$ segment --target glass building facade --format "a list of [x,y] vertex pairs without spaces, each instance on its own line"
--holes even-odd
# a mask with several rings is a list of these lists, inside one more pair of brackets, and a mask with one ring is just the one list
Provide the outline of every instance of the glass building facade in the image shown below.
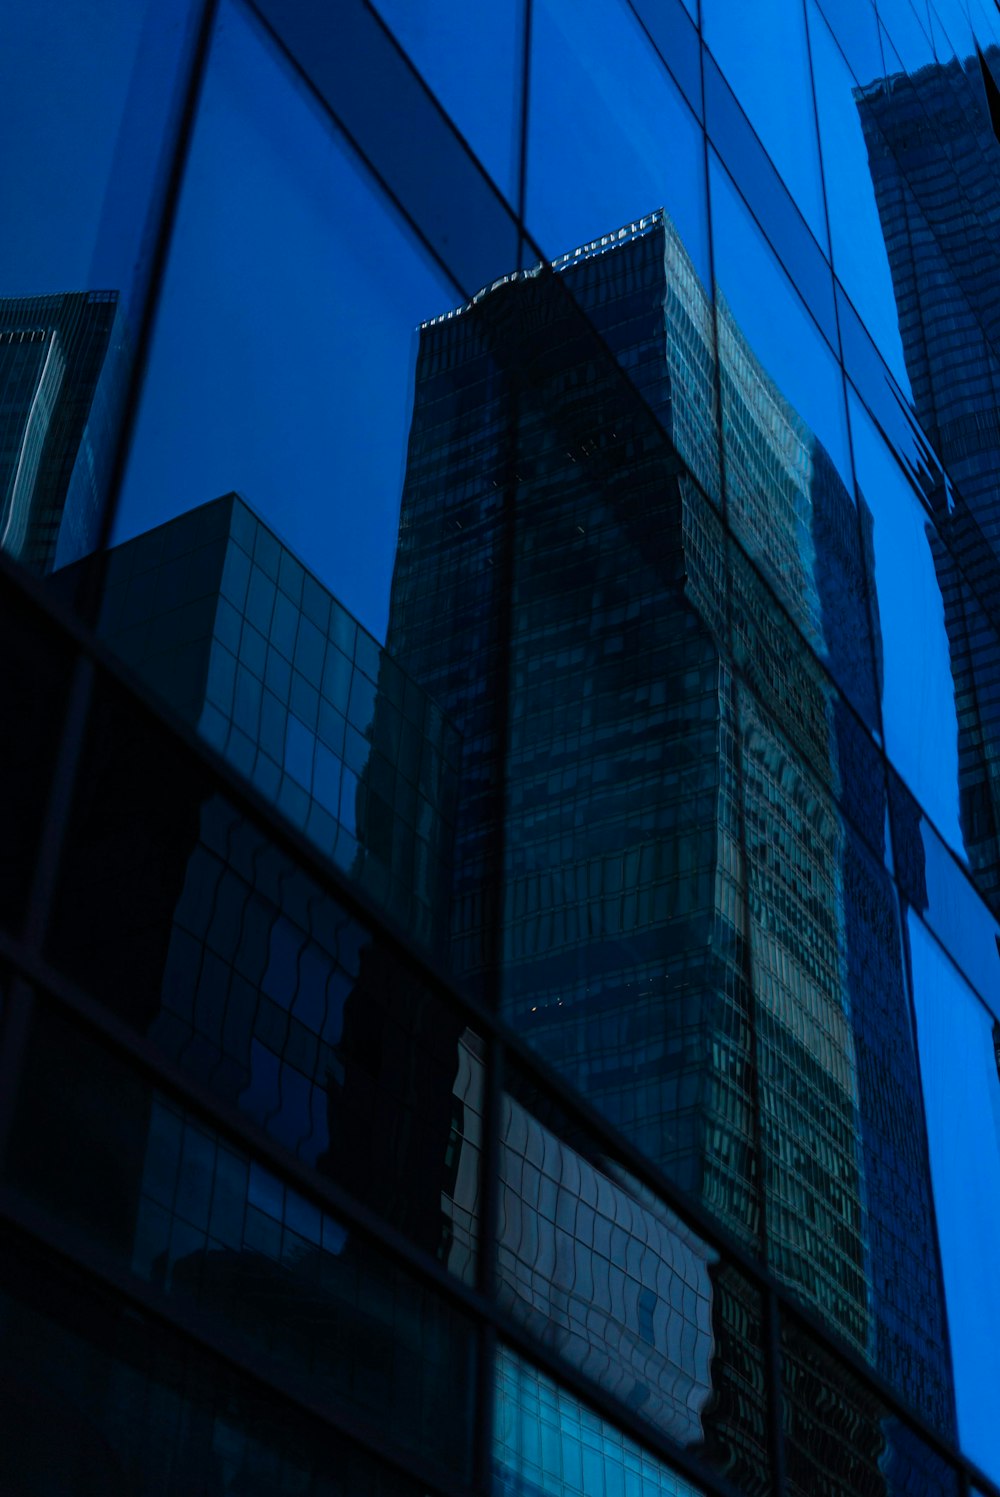
[[295,1493],[971,1495],[1000,1492],[1000,1288],[993,1270],[1000,1209],[1000,11],[978,0],[502,0],[490,7],[392,0],[114,0],[96,10],[53,0],[0,22],[7,232],[0,247],[0,788],[5,822],[0,859],[0,1493]]

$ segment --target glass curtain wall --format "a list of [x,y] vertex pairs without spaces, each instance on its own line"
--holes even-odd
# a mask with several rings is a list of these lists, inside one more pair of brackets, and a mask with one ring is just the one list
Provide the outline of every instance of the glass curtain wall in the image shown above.
[[15,1434],[0,1450],[0,1489],[99,1492],[860,1493],[1000,1491],[993,1399],[1000,1328],[991,1252],[1000,1204],[1000,255],[1000,21],[980,0],[502,0],[485,10],[444,0],[345,0],[326,14],[297,0],[185,0],[100,8],[53,0],[0,23],[7,233],[0,249],[0,608],[5,620],[0,796],[0,1252],[5,1264],[0,1377]]

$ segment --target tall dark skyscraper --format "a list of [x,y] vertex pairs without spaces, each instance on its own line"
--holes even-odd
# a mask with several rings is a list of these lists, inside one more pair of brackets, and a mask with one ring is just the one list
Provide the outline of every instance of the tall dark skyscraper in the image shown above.
[[116,292],[82,292],[0,300],[0,547],[35,572],[47,573],[88,553],[96,543],[109,459],[109,446],[122,392],[122,324]]
[[1000,285],[996,272],[995,245],[1000,219],[1000,148],[991,114],[971,108],[966,76],[997,92],[985,58],[924,67],[911,76],[897,75],[858,90],[857,99],[896,298],[904,355],[918,415],[958,492],[941,486],[932,496],[938,534],[930,537],[945,607],[959,722],[961,828],[972,868],[995,910],[1000,909],[1000,656],[1000,506],[997,501],[1000,454]]
[[[457,721],[467,744],[457,838],[453,953],[457,971],[480,979],[518,1029],[650,1155],[752,1247],[764,1244],[773,1269],[929,1413],[948,1420],[948,1364],[913,1047],[905,1002],[898,919],[880,859],[885,807],[859,721],[873,712],[877,650],[865,605],[873,516],[853,503],[833,463],[755,358],[723,301],[714,312],[670,221],[655,213],[546,267],[498,282],[468,307],[423,327],[389,629],[390,649]],[[740,544],[727,543],[715,505],[721,490],[710,434],[719,389],[731,457],[724,479],[729,523]],[[584,308],[618,360],[594,361],[575,304]],[[900,1275],[911,1287],[909,1308],[885,1301],[880,1285]],[[817,668],[805,639],[850,694],[850,706]],[[618,369],[629,368],[659,426]]]

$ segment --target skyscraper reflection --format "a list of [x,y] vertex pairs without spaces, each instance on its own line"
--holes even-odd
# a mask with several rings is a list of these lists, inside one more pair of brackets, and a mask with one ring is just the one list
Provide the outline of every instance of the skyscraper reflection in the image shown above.
[[[915,1060],[905,1000],[898,917],[882,859],[885,794],[866,727],[878,708],[880,643],[869,600],[873,519],[756,358],[721,298],[713,308],[670,222],[659,212],[529,273],[509,276],[422,329],[388,646],[458,724],[466,743],[457,837],[452,959],[459,974],[479,981],[541,1053],[749,1246],[764,1248],[775,1270],[932,1418],[949,1425],[948,1366]],[[714,501],[723,491],[714,455],[720,391],[729,540]]]
[[117,291],[0,299],[0,547],[36,573],[46,573],[89,553],[97,543],[113,431],[122,394],[123,328]]

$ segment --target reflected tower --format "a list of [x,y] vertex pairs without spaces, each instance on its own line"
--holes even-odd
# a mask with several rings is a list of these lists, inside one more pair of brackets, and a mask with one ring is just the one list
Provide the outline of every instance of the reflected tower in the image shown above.
[[962,832],[971,866],[985,896],[1000,910],[1000,664],[1000,506],[997,502],[1000,446],[1000,286],[996,276],[995,247],[1000,220],[1000,182],[995,125],[975,94],[997,95],[989,65],[1000,60],[1000,50],[991,47],[987,56],[926,66],[911,76],[894,74],[855,91],[895,293],[903,349],[918,418],[960,494],[941,484],[929,496],[938,532],[927,528],[944,603],[959,723],[959,785]]
[[[922,1136],[890,885],[882,867],[841,814],[838,800],[882,825],[884,805],[864,805],[866,739],[800,636],[838,671],[856,675],[859,712],[872,711],[878,665],[867,614],[871,515],[858,513],[830,459],[766,375],[724,305],[713,308],[667,216],[657,212],[552,264],[499,280],[465,307],[423,325],[387,646],[460,727],[465,747],[457,832],[452,962],[461,977],[478,982],[535,1047],[664,1169],[777,1269],[837,1330],[938,1416],[948,1404],[942,1316],[919,1146],[898,1189],[882,1116],[884,1059],[896,1044],[906,1126]],[[905,1265],[922,1309],[897,1328],[881,1287],[905,1266],[891,1255],[901,1235],[915,1244]],[[730,539],[718,514],[717,388],[723,402]],[[874,1212],[897,1212],[875,1232]]]
[[38,574],[86,555],[96,545],[118,403],[121,397],[122,327],[118,293],[97,291],[0,300],[0,547]]

